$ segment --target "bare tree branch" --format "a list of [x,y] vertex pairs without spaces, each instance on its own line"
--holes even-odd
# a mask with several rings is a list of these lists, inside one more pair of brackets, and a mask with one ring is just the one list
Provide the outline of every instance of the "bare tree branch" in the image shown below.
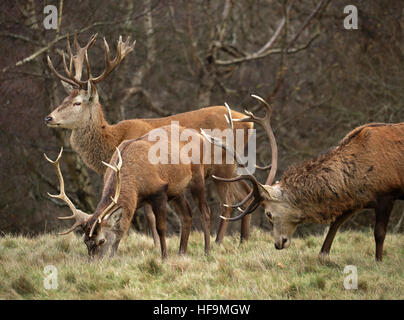
[[7,37],[20,40],[31,43],[37,45],[39,45],[38,42],[35,41],[25,36],[9,32],[1,32],[0,35],[0,37]]
[[[51,41],[33,53],[29,56],[25,58],[20,60],[13,65],[8,66],[2,69],[3,73],[9,70],[10,68],[17,67],[21,66],[33,60],[39,56],[43,53],[49,50],[58,42],[74,35],[74,32],[70,32],[72,33],[68,33],[61,36],[57,36]],[[83,28],[76,32],[79,34],[99,26],[106,25],[116,24],[118,22],[113,22],[109,21],[111,22],[98,22],[94,23],[91,25]]]
[[[250,61],[264,58],[269,55],[276,54],[280,54],[284,51],[283,50],[282,48],[276,48],[269,50],[263,54],[259,55],[252,54],[244,57],[231,60],[232,61],[226,60],[216,60],[215,63],[219,65],[225,66],[226,65],[239,64],[248,61]],[[293,54],[308,48],[312,43],[312,42],[321,34],[317,33],[304,45],[295,48],[291,48],[287,49],[286,54]]]
[[284,48],[278,48],[272,49],[273,46],[284,28],[286,24],[286,17],[289,13],[293,4],[294,4],[294,0],[292,0],[288,6],[286,12],[283,17],[277,28],[272,36],[260,49],[255,52],[245,54],[245,56],[229,60],[215,60],[215,64],[223,66],[224,65],[239,64],[248,61],[254,60],[261,59],[270,55],[275,54],[280,54],[283,52],[287,54],[295,53],[305,49],[313,42],[317,35],[310,40],[306,45],[294,48],[290,48],[298,39],[301,35],[304,29],[306,29],[309,24],[316,15],[320,10],[325,0],[320,0],[320,1],[315,8],[304,22],[299,30],[292,39]]

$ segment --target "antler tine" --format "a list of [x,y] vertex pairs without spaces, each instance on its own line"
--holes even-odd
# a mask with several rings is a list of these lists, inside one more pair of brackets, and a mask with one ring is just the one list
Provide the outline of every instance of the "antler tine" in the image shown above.
[[48,65],[52,72],[60,79],[65,82],[70,84],[75,87],[77,87],[79,86],[77,82],[60,74],[61,73],[57,72],[53,65],[51,60],[49,56],[47,56],[47,59]]
[[[62,58],[63,64],[65,72],[68,76],[70,79],[74,79],[73,75],[72,75],[73,57],[73,56],[70,50],[70,53],[68,48],[69,58],[69,69],[67,66],[66,60],[64,52],[63,51]],[[77,83],[74,85],[77,86]]]
[[[69,68],[68,70],[65,61],[64,62],[65,71],[67,75],[71,78],[73,78],[72,75],[73,59],[73,55],[70,44],[70,40],[69,35],[66,40],[67,40],[67,52],[69,56]],[[63,55],[63,60],[64,58],[64,53]]]
[[[246,215],[254,211],[258,206],[261,202],[262,199],[261,190],[265,190],[263,186],[253,175],[248,174],[244,175],[237,176],[233,178],[227,179],[215,176],[212,176],[214,179],[226,182],[232,182],[240,180],[247,180],[253,183],[252,184],[253,190],[240,202],[236,204],[232,205],[224,205],[227,207],[236,208],[243,213],[233,218],[229,218],[221,216],[222,219],[233,221],[238,220],[242,218]],[[245,210],[239,208],[246,203],[250,198],[254,199],[252,201]]]
[[130,45],[131,38],[129,35],[127,39],[121,46],[121,55],[124,56],[125,56],[133,50],[136,43],[136,41],[135,39],[132,45]]
[[54,165],[57,171],[58,176],[60,184],[60,191],[59,195],[53,195],[48,193],[49,196],[55,198],[63,199],[64,201],[65,197],[68,201],[68,204],[71,204],[71,201],[69,200],[65,194],[64,184],[64,180],[60,169],[60,161],[63,151],[63,146],[62,146],[60,151],[56,160],[52,161],[54,160],[49,159],[45,153],[44,154],[45,159]]
[[231,113],[231,110],[228,104],[225,101],[225,106],[227,110],[227,116],[226,114],[224,115],[227,122],[231,130],[233,130],[233,121]]
[[77,35],[77,31],[75,31],[74,34],[74,41],[73,41],[76,48],[76,51],[79,51],[81,48],[78,42]]
[[[105,37],[102,39],[104,40],[105,54],[105,59],[106,67],[110,65],[111,60],[110,59],[110,49]],[[118,40],[117,53],[117,57],[119,54],[119,42]]]
[[225,220],[232,221],[240,220],[241,219],[248,214],[249,214],[256,210],[257,208],[260,204],[261,200],[256,199],[258,198],[253,198],[253,200],[248,206],[245,210],[243,210],[241,214],[235,217],[227,217],[221,216],[219,217]]
[[117,169],[120,170],[122,166],[123,160],[122,162],[122,157],[119,149],[118,148],[117,146],[116,148],[118,156],[118,160]]
[[255,165],[255,168],[261,170],[267,170],[271,168],[272,167],[271,163],[270,165],[263,166]]
[[122,40],[122,36],[120,36],[118,41],[115,58],[112,61],[110,58],[110,52],[109,45],[104,37],[105,57],[105,68],[103,72],[99,76],[90,78],[94,84],[99,82],[106,78],[121,62],[134,48],[136,42],[135,40],[131,46],[128,38],[124,43]]
[[91,37],[90,40],[85,47],[86,48],[85,53],[86,64],[87,72],[87,79],[91,79],[91,70],[88,57],[88,50],[96,40],[98,33],[97,33]]
[[91,68],[90,66],[87,51],[85,54],[86,66],[87,78],[90,79],[91,77]]
[[[252,183],[253,189],[242,201],[238,203],[233,205],[229,205],[225,204],[224,206],[234,208],[236,208],[243,213],[233,218],[229,218],[221,216],[222,219],[229,220],[238,220],[242,218],[247,214],[251,213],[257,208],[260,203],[262,199],[261,193],[261,189],[264,189],[263,185],[259,183],[257,179],[250,173],[241,175],[231,178],[226,178],[218,177],[213,175],[212,177],[217,180],[225,182],[234,182],[240,180],[248,180]],[[226,150],[231,153],[236,160],[237,164],[240,165],[242,164],[241,158],[235,150],[231,150],[228,146],[223,144],[221,140],[215,138],[208,135],[205,131],[201,129],[201,133],[208,139],[208,141]],[[233,120],[231,115],[231,111],[226,102],[227,114],[225,117],[227,121],[230,128],[233,128]],[[253,199],[246,209],[242,210],[243,209],[239,208],[252,198]],[[249,170],[246,168],[247,172]]]
[[[244,167],[247,171],[248,173],[248,170],[244,164],[242,162],[241,158],[238,153],[234,150],[234,148],[223,144],[221,140],[217,138],[213,137],[209,135],[202,129],[201,128],[201,132],[204,137],[211,143],[215,145],[220,147],[228,152],[235,158],[237,165]],[[227,109],[227,115],[225,114],[224,116],[227,122],[230,129],[233,129],[233,121],[231,114],[231,110],[226,102],[225,105]],[[251,175],[252,176],[253,175],[249,173],[249,175]]]
[[64,181],[61,171],[60,166],[60,162],[63,151],[63,147],[62,146],[60,152],[56,160],[50,160],[44,152],[45,159],[54,165],[56,169],[59,180],[60,186],[60,192],[57,196],[49,193],[47,193],[50,197],[59,199],[64,201],[69,207],[73,214],[71,216],[63,217],[58,217],[58,219],[62,220],[75,219],[75,223],[70,229],[64,232],[58,234],[63,235],[70,233],[78,227],[84,224],[90,216],[80,210],[77,210],[74,205],[71,201],[67,196],[65,192]]
[[105,220],[109,218],[111,209],[116,205],[119,198],[120,193],[121,189],[121,172],[120,172],[122,165],[122,159],[120,151],[116,146],[116,150],[118,157],[118,162],[116,165],[112,165],[107,163],[103,161],[102,162],[104,165],[112,169],[116,174],[117,179],[117,183],[114,197],[110,197],[112,202],[104,210],[99,216],[97,220],[93,223],[89,236],[92,237],[94,231],[97,224],[97,223],[101,223],[102,220]]
[[252,190],[243,200],[237,203],[232,205],[224,204],[225,207],[235,208],[237,209],[241,209],[239,208],[243,205],[253,196],[254,190]]
[[83,68],[84,61],[86,58],[87,72],[89,69],[89,65],[87,52],[90,47],[94,44],[96,40],[97,34],[92,35],[87,43],[84,47],[80,47],[77,37],[77,32],[75,32],[74,39],[74,43],[76,50],[76,55],[72,57],[75,69],[75,74],[74,78],[78,81],[84,85],[86,85],[88,81],[81,81],[82,72]]
[[246,110],[245,111],[248,117],[240,119],[236,119],[233,121],[244,122],[253,122],[261,125],[264,129],[270,141],[272,157],[271,164],[271,169],[266,180],[266,185],[270,185],[273,183],[276,173],[277,169],[278,155],[278,150],[276,140],[270,123],[272,112],[272,107],[262,98],[256,95],[250,95],[254,98],[258,100],[264,104],[265,108],[265,115],[262,117],[256,117],[253,113]]

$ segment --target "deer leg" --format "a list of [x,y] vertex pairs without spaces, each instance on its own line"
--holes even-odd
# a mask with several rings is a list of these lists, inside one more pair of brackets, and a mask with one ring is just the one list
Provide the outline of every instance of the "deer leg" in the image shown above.
[[177,213],[181,221],[181,232],[180,241],[179,254],[185,254],[187,250],[187,245],[191,229],[192,221],[192,211],[186,199],[184,193],[178,197],[172,200],[175,207]]
[[206,198],[203,180],[201,182],[196,184],[191,187],[191,191],[194,201],[198,203],[198,207],[202,217],[202,223],[204,235],[205,250],[205,254],[208,255],[210,251],[210,234],[211,222],[210,218],[211,216],[211,212],[206,200]]
[[160,240],[161,254],[163,260],[167,258],[166,235],[166,222],[167,200],[167,195],[164,190],[156,196],[155,195],[151,201],[152,207],[156,217],[156,224],[157,232],[159,236]]
[[156,248],[159,244],[159,236],[156,229],[156,221],[154,213],[150,204],[146,203],[144,206],[144,208],[146,216],[147,222],[148,220],[149,230],[151,231],[155,247],[156,245]]
[[323,256],[328,256],[329,254],[330,249],[335,236],[340,226],[346,221],[353,215],[355,211],[347,211],[342,214],[336,218],[336,220],[332,223],[331,224],[328,232],[321,249],[320,251],[320,255]]
[[[229,184],[226,185],[226,183],[218,181],[215,181],[215,185],[216,185],[219,196],[221,200],[221,216],[226,217],[230,217],[230,214],[232,209],[227,207],[224,207],[223,204],[231,204],[229,201],[229,195],[228,197],[229,189]],[[227,229],[228,221],[224,219],[220,219],[219,226],[215,242],[220,245],[222,242]]]
[[116,253],[121,239],[119,239],[112,245],[110,253],[110,258],[113,258],[114,257]]
[[250,216],[249,214],[242,218],[241,223],[241,232],[240,243],[243,243],[243,241],[248,241],[250,232],[249,233],[250,228],[251,214]]
[[[238,182],[233,185],[233,186],[237,191],[235,194],[237,202],[241,201],[250,193],[251,189],[248,185],[248,184],[243,181],[238,181]],[[250,232],[249,233],[250,227],[251,215],[247,215],[241,219],[241,231],[240,244],[244,241],[248,241]],[[243,207],[243,210],[250,202],[249,200]]]
[[379,199],[375,208],[376,220],[374,230],[374,235],[376,246],[376,256],[375,254],[376,261],[382,261],[383,255],[383,246],[386,234],[388,224],[390,216],[394,203],[394,199],[390,197]]
[[[245,182],[241,181],[236,182],[232,184],[228,184],[222,182],[216,181],[217,190],[222,204],[231,204],[236,201],[238,202],[243,200],[248,194],[251,190]],[[241,219],[241,227],[240,242],[248,241],[250,232],[249,233],[251,216],[247,215]],[[216,243],[220,244],[222,241],[227,229],[228,221],[223,219],[220,220],[220,221],[216,239]],[[221,215],[225,217],[230,217],[232,209],[226,207],[222,207]],[[248,205],[249,203],[248,201],[244,206]]]

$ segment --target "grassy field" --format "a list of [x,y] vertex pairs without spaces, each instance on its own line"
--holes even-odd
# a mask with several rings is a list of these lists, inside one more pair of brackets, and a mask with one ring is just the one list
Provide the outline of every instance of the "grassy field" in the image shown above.
[[[203,255],[203,235],[195,231],[191,235],[187,256],[179,256],[177,252],[179,237],[168,237],[169,258],[165,262],[161,262],[159,250],[153,247],[152,239],[143,235],[132,233],[122,242],[117,256],[111,261],[89,262],[85,246],[80,237],[72,234],[67,236],[47,235],[31,238],[7,236],[0,238],[0,299],[404,299],[404,234],[387,234],[384,260],[381,264],[374,261],[374,242],[372,232],[342,232],[337,235],[329,259],[321,260],[317,254],[321,246],[324,236],[312,236],[302,239],[294,239],[290,248],[283,251],[275,251],[270,234],[254,228],[249,242],[239,246],[238,236],[227,236],[221,247],[213,243],[210,257]],[[344,268],[347,264],[356,266],[358,274],[358,290],[348,290],[344,289]],[[44,289],[45,276],[44,269],[48,264],[57,267],[57,289]]]

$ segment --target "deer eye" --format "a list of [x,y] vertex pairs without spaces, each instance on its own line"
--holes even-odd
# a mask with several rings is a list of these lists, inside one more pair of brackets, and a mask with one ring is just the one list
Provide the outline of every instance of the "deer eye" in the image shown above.
[[269,211],[267,212],[266,213],[266,214],[268,218],[270,221],[271,223],[273,219],[272,216],[272,215]]
[[104,238],[99,240],[98,245],[102,245],[106,242],[106,238],[105,240]]
[[77,106],[81,105],[81,102],[76,102],[72,105]]

